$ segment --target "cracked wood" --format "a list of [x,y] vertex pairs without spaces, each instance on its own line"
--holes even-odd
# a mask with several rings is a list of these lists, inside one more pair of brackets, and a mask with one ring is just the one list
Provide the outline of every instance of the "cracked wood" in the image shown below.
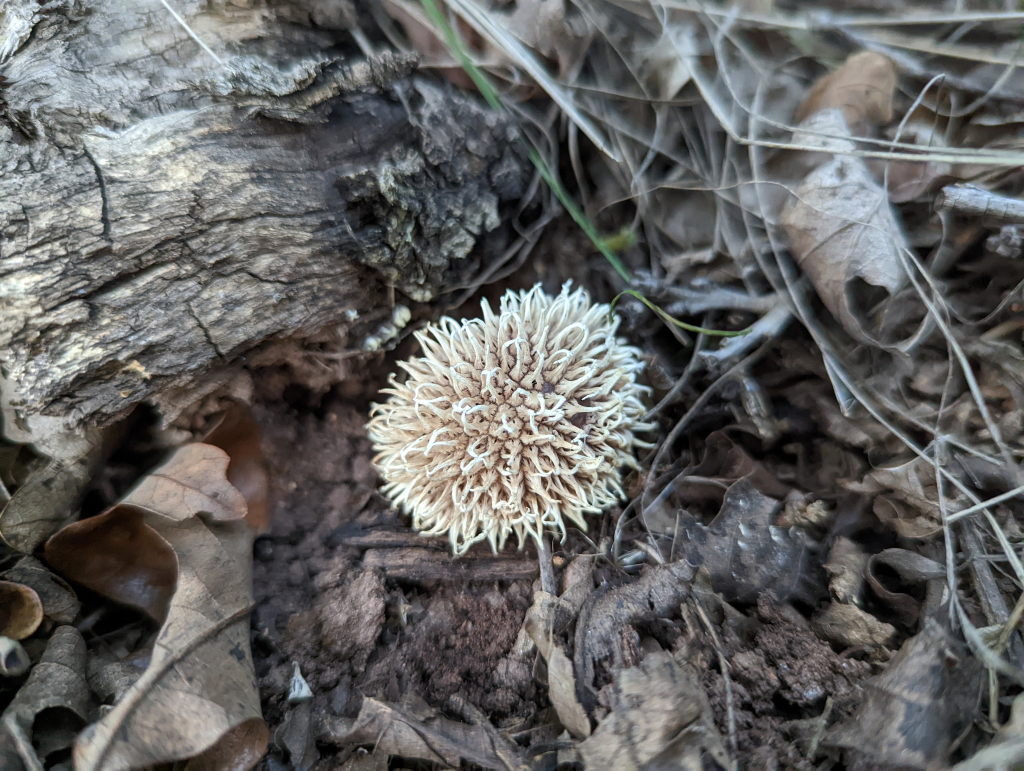
[[499,227],[502,207],[514,205],[527,179],[511,123],[447,88],[410,75],[411,59],[386,53],[365,62],[337,54],[346,40],[345,13],[333,15],[312,0],[248,8],[219,2],[179,4],[178,10],[226,64],[217,64],[169,17],[159,1],[58,0],[41,7],[33,0],[11,0],[0,23],[0,36],[12,34],[0,57],[0,289],[0,355],[5,413],[24,427],[41,415],[54,416],[65,428],[110,422],[132,405],[189,386],[214,371],[252,359],[267,341],[346,327],[385,303],[387,283],[420,302],[465,279],[502,246],[502,237],[488,236],[491,251],[478,247],[481,237]]

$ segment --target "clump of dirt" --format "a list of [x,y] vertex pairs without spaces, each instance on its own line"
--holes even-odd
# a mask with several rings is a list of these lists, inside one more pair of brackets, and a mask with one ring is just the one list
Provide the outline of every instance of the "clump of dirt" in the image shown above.
[[408,614],[406,626],[392,648],[379,650],[360,682],[367,692],[386,694],[389,698],[410,691],[421,694],[431,704],[444,704],[449,697],[459,694],[495,718],[528,714],[533,693],[530,661],[515,655],[512,651],[530,603],[532,588],[526,581],[510,583],[504,591],[495,586],[439,586],[437,593],[417,596],[412,602],[419,612]]
[[[366,570],[347,576],[331,577],[330,585],[320,592],[317,607],[320,644],[338,660],[351,660],[353,669],[362,669],[384,624],[386,592],[384,579],[380,571]],[[341,585],[335,585],[339,578]]]
[[[758,599],[755,624],[745,631],[723,625],[721,642],[731,677],[732,706],[741,768],[772,768],[777,762],[795,769],[813,769],[806,755],[806,734],[815,730],[814,720],[826,713],[827,697],[833,698],[829,710],[832,718],[846,712],[860,702],[862,682],[874,673],[871,663],[837,654],[814,634],[805,618],[790,605],[778,603],[767,592]],[[729,704],[725,681],[720,670],[711,667],[706,674],[704,683],[717,724],[724,734],[728,731]]]

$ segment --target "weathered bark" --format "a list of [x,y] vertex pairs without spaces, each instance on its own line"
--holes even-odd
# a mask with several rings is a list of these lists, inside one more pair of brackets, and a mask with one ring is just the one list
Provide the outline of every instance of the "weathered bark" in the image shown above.
[[372,311],[385,305],[387,284],[422,302],[472,271],[480,237],[498,226],[501,204],[519,196],[526,168],[514,145],[514,126],[464,96],[409,74],[409,57],[386,54],[353,64],[338,53],[352,8],[335,2],[248,4],[218,0],[171,0],[171,4],[215,55],[205,52],[158,0],[58,0],[42,6],[35,0],[0,0],[0,272],[0,344],[7,423],[54,415],[63,426],[109,423],[133,404],[190,384],[245,357],[251,359],[267,339],[328,332],[351,347],[371,330]]

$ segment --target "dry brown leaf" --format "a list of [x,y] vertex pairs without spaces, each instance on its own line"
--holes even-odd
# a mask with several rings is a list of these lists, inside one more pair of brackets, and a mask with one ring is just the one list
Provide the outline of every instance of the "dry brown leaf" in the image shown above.
[[146,510],[122,504],[102,514],[67,526],[51,537],[46,544],[44,553],[47,563],[64,576],[118,602],[141,609],[159,622],[165,619],[168,606],[174,591],[178,568],[176,555],[170,544],[145,522]]
[[233,401],[229,408],[203,440],[205,444],[212,445],[226,451],[230,459],[226,474],[227,481],[241,493],[247,504],[246,518],[250,525],[263,533],[269,528],[268,490],[269,486],[265,459],[261,446],[261,431],[248,406]]
[[856,135],[864,135],[868,126],[887,123],[893,119],[892,102],[896,84],[896,74],[892,61],[887,57],[874,51],[862,51],[849,57],[843,65],[818,80],[796,112],[795,119],[800,124],[817,113],[834,108],[841,109],[847,124]]
[[[422,8],[418,3],[408,4],[402,0],[384,0],[383,7],[392,19],[400,24],[404,30],[411,46],[421,56],[420,67],[434,69],[438,71],[457,87],[469,90],[476,90],[472,79],[453,57],[446,43],[437,36],[422,14]],[[479,35],[460,20],[458,24],[459,34],[466,45],[476,51],[484,44]],[[438,6],[446,13],[447,7],[439,1]]]
[[[226,475],[231,459],[223,449],[205,443],[192,443],[176,449],[167,460],[144,477],[122,500],[122,504],[127,504],[158,513],[170,519],[183,520],[201,513],[207,514],[215,520],[231,520],[246,517],[247,510],[245,498],[228,480]],[[263,493],[264,507],[266,497]]]
[[[721,768],[732,768],[723,740],[714,725],[711,709],[696,672],[687,665],[676,661],[666,652],[648,653],[640,666],[616,671],[609,695],[610,714],[603,719],[590,737],[578,745],[577,749],[587,771],[637,771],[641,769],[669,767],[698,771],[702,768],[701,757],[705,749]],[[674,761],[670,766],[662,764],[670,758]]]
[[671,495],[659,495],[653,500],[645,500],[642,514],[646,526],[654,532],[674,536],[678,531],[677,513],[684,510],[697,513],[696,507],[710,507],[710,514],[722,508],[726,488],[741,479],[748,479],[753,487],[768,497],[784,499],[791,489],[776,479],[763,463],[754,459],[724,431],[715,431],[708,435],[705,441],[704,455],[700,463],[686,468],[671,482]]
[[248,771],[266,754],[269,738],[269,730],[263,718],[255,718],[243,722],[227,732],[216,745],[205,752],[191,759],[185,766],[185,771]]
[[[286,750],[289,763],[295,771],[307,771],[321,759],[316,746],[316,727],[312,717],[312,706],[309,700],[305,700],[295,706],[286,714],[282,723],[275,731],[275,744]],[[293,665],[297,674],[298,670],[297,665]]]
[[890,661],[885,671],[865,686],[865,697],[855,714],[830,731],[822,745],[852,750],[861,756],[860,760],[872,765],[897,766],[907,769],[929,769],[947,766],[952,743],[978,714],[982,684],[982,664],[968,654],[966,648],[949,637],[936,621],[928,619],[920,633],[907,641]]
[[679,606],[689,595],[696,569],[684,560],[647,567],[638,579],[600,595],[593,594],[583,605],[576,624],[574,647],[574,669],[581,691],[579,695],[585,706],[593,706],[597,700],[594,682],[596,665],[600,662],[619,668],[624,666],[622,647],[622,630],[627,624],[637,627],[657,617],[664,617],[678,611]]
[[908,587],[935,581],[944,589],[946,582],[946,571],[945,566],[920,554],[904,549],[890,548],[873,555],[869,558],[866,568],[866,578],[874,594],[894,611],[901,622],[911,628],[916,628],[919,618],[921,602],[910,594],[892,590],[883,584],[877,566],[882,565],[889,569],[884,573],[895,572]]
[[36,631],[44,617],[43,606],[38,594],[31,588],[23,584],[0,580],[0,635],[16,640],[24,639]]
[[[940,505],[934,468],[926,459],[915,458],[903,464],[878,468],[865,475],[860,481],[848,484],[846,488],[852,492],[863,493],[874,497],[874,513],[882,521],[893,526],[901,536],[912,538],[929,538],[942,531],[942,513]],[[969,503],[964,494],[954,489],[946,489],[948,511],[952,513],[967,507]]]
[[849,129],[840,110],[832,109],[816,113],[802,123],[795,139],[796,143],[834,153],[830,159],[809,173],[798,185],[781,213],[781,220],[790,239],[792,252],[803,270],[809,275],[823,303],[853,338],[871,345],[880,345],[875,335],[868,332],[870,313],[879,300],[879,289],[893,297],[906,283],[907,278],[902,266],[903,255],[909,253],[909,246],[885,191],[875,180],[862,159],[848,154],[854,147]]
[[388,771],[389,767],[389,761],[386,755],[374,753],[353,756],[341,766],[337,771]]
[[976,751],[970,758],[953,766],[952,771],[1002,771],[1020,768],[1024,761],[1024,695],[1017,695],[1012,701],[1010,719],[997,730],[990,744]]
[[566,21],[566,0],[517,0],[515,10],[507,19],[507,28],[515,37],[547,58],[558,62],[558,72],[563,75],[569,72],[586,43],[586,35],[576,33]]
[[70,747],[76,733],[94,716],[95,710],[85,676],[86,660],[86,645],[78,630],[70,626],[61,626],[54,631],[40,660],[3,714],[3,721],[8,728],[15,727],[32,743],[42,765],[50,755],[65,751]]
[[890,526],[903,538],[927,540],[937,535],[943,531],[941,521],[929,515],[923,515],[918,510],[902,501],[886,495],[881,495],[875,498],[873,505],[873,512],[881,522]]
[[[198,516],[178,522],[150,513],[145,520],[171,547],[177,557],[178,573],[175,589],[165,621],[154,644],[150,664],[144,673],[103,718],[86,729],[77,738],[73,754],[76,771],[120,771],[194,757],[214,750],[220,741],[233,742],[238,738],[232,731],[248,721],[262,720],[249,643],[249,613],[252,602],[251,575],[251,550],[254,532],[243,520],[204,523]],[[252,758],[251,751],[238,757]]]
[[180,448],[170,459],[138,484],[123,501],[108,512],[64,528],[47,542],[46,559],[62,573],[116,600],[144,609],[163,623],[144,671],[138,678],[120,678],[128,688],[114,686],[120,697],[109,713],[78,736],[73,755],[77,771],[116,771],[194,758],[197,764],[248,769],[259,759],[266,745],[249,644],[249,612],[252,604],[251,549],[255,531],[244,519],[247,507],[243,496],[225,479],[230,456],[221,448],[199,443]]
[[[27,653],[20,643],[8,637],[0,635],[0,677],[7,677],[14,678],[19,677],[27,672],[31,666],[31,661]],[[0,768],[4,768],[1,763]]]
[[823,566],[828,578],[829,591],[834,600],[843,603],[861,605],[863,601],[863,590],[865,582],[865,570],[868,560],[868,555],[860,545],[845,536],[840,536],[835,541],[830,550],[827,562]]
[[81,604],[72,588],[33,557],[27,556],[18,561],[14,566],[0,575],[3,579],[23,584],[32,588],[41,600],[45,617],[57,625],[71,624],[81,608]]
[[546,592],[538,591],[524,621],[524,628],[547,663],[549,697],[562,725],[576,738],[585,738],[591,734],[590,721],[576,694],[576,682],[572,663],[566,655],[560,642],[555,640],[554,629],[560,603],[559,599]]
[[717,516],[707,526],[685,511],[679,517],[677,555],[681,552],[689,564],[706,568],[710,574],[714,591],[720,592],[726,601],[755,601],[762,592],[770,590],[779,598],[784,600],[794,597],[813,602],[821,588],[815,572],[816,566],[811,541],[801,529],[777,527],[773,521],[773,515],[782,508],[780,502],[761,494],[746,477],[729,487]]
[[549,697],[563,725],[576,739],[584,739],[591,734],[591,724],[586,712],[580,703],[576,694],[576,683],[572,664],[559,643],[551,646],[547,660]]
[[416,697],[410,696],[402,705],[393,705],[365,697],[358,715],[355,719],[340,718],[328,719],[320,741],[346,747],[375,744],[375,753],[421,759],[451,767],[459,767],[462,759],[488,769],[507,771],[509,765],[503,757],[511,751],[508,746],[496,747],[486,727],[461,723],[443,717]]
[[866,649],[887,648],[897,636],[897,629],[891,625],[883,622],[854,605],[841,603],[833,601],[827,608],[811,620],[811,628],[819,637],[844,647]]
[[102,436],[97,431],[89,435],[90,441],[78,444],[82,454],[74,458],[54,458],[30,477],[14,494],[0,513],[0,538],[15,550],[30,554],[63,524],[72,519],[94,473],[105,458]]

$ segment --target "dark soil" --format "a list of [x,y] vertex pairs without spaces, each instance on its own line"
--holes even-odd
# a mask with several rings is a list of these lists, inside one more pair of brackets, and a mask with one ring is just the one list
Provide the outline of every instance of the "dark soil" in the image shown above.
[[362,550],[339,542],[339,535],[356,529],[392,531],[401,525],[396,514],[376,491],[377,477],[371,465],[372,451],[363,427],[367,408],[336,399],[319,414],[300,414],[284,407],[259,411],[276,509],[270,534],[259,539],[255,548],[254,652],[265,713],[272,732],[283,719],[293,662],[297,662],[316,699],[332,714],[353,713],[363,695],[393,702],[411,692],[440,707],[456,693],[484,711],[495,723],[528,716],[538,709],[531,670],[509,656],[532,598],[532,587],[528,581],[406,584],[384,579],[380,572],[361,568]]
[[[271,532],[257,541],[254,577],[257,606],[253,616],[255,659],[266,718],[273,736],[290,708],[286,701],[295,661],[314,694],[314,711],[354,717],[364,696],[395,703],[412,694],[443,710],[450,697],[457,694],[479,708],[499,727],[527,726],[548,704],[544,685],[538,685],[528,660],[512,653],[535,588],[529,582],[395,581],[361,565],[365,549],[345,543],[345,534],[383,532],[408,534],[408,525],[376,491],[378,480],[371,462],[372,450],[363,428],[369,399],[351,384],[346,395],[333,394],[319,409],[301,411],[282,405],[257,408],[276,506]],[[723,624],[723,652],[731,667],[734,716],[739,753],[747,768],[809,768],[805,750],[829,696],[834,699],[833,716],[858,697],[861,681],[873,672],[870,663],[840,656],[812,633],[803,614],[764,595],[742,630]],[[704,683],[721,732],[729,735],[726,688],[716,656],[708,652]],[[584,539],[572,539],[554,559],[557,568],[588,547]],[[683,622],[678,618],[659,619],[661,640],[678,639]],[[599,585],[619,583],[629,578],[605,566],[594,572]],[[446,541],[427,542],[445,550]],[[368,376],[365,391],[375,389]]]

